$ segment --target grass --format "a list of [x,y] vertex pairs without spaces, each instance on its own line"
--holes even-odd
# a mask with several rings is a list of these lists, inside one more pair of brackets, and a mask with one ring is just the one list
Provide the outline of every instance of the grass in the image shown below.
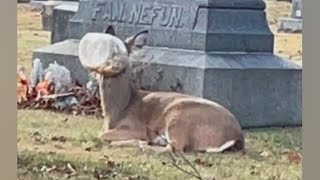
[[[138,175],[148,177],[152,179],[182,179],[190,179],[190,177],[169,165],[170,159],[166,154],[157,154],[150,152],[143,152],[137,148],[121,147],[104,147],[96,137],[102,126],[102,122],[91,117],[72,116],[42,111],[18,110],[18,124],[17,131],[18,139],[17,143],[18,175],[20,179],[36,180],[59,179],[94,179],[92,174],[93,168],[104,175],[113,173],[114,179],[123,179],[129,176]],[[203,177],[220,180],[294,180],[302,178],[302,169],[301,160],[297,163],[291,162],[294,158],[290,158],[290,154],[302,155],[302,139],[301,128],[273,129],[259,129],[246,131],[246,142],[247,154],[243,156],[238,154],[190,155],[186,156],[192,162],[197,159],[205,160],[210,166],[199,163],[195,163]],[[17,5],[18,17],[18,64],[25,66],[30,72],[32,53],[33,49],[49,44],[50,33],[41,30],[41,19],[40,12],[32,11],[25,5]],[[275,52],[296,62],[302,62],[301,54],[302,50],[301,42],[302,36],[298,34],[291,35],[283,34],[275,34]],[[65,168],[69,162],[80,174],[76,177],[69,177],[71,169]],[[272,5],[268,5],[270,13],[270,22],[279,14]],[[183,167],[188,168],[186,164],[181,161],[177,162]],[[57,166],[56,170],[48,171],[53,166]],[[120,165],[114,166],[113,162]]]
[[24,66],[30,71],[31,68],[32,52],[35,49],[49,44],[50,40],[50,32],[42,30],[41,21],[41,16],[39,11],[31,11],[29,6],[27,5],[26,5],[21,4],[17,5],[17,39],[18,37],[17,46],[17,60],[18,64]]
[[[103,146],[96,138],[97,134],[100,130],[102,123],[101,121],[86,117],[75,117],[49,112],[24,110],[18,112],[18,157],[19,175],[33,177],[29,179],[41,178],[61,178],[65,176],[67,172],[54,173],[38,172],[45,164],[47,167],[58,166],[64,166],[68,163],[74,165],[79,172],[84,176],[91,176],[90,170],[95,168],[102,169],[107,168],[104,157],[108,156],[111,160],[123,165],[119,171],[120,172],[116,178],[122,179],[123,177],[137,174],[149,177],[151,179],[191,179],[187,175],[164,163],[172,162],[166,154],[158,155],[152,152],[142,152],[139,148],[121,147],[111,147]],[[210,167],[199,164],[196,166],[204,177],[212,177],[229,180],[236,179],[240,180],[253,179],[275,179],[292,180],[301,179],[301,163],[296,164],[289,161],[288,156],[288,152],[294,152],[301,155],[302,151],[301,128],[287,128],[285,129],[267,129],[251,130],[246,132],[247,148],[248,152],[245,156],[237,154],[193,155],[189,155],[186,157],[192,161],[199,158],[213,165]],[[60,137],[64,137],[63,141],[57,141],[52,137]],[[182,163],[182,167],[189,167]],[[88,170],[84,170],[86,166]],[[64,120],[68,118],[66,122]]]

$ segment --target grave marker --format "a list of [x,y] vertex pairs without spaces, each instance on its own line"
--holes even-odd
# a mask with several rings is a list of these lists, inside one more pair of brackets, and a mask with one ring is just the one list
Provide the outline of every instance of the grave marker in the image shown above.
[[47,62],[58,60],[72,71],[71,76],[84,83],[88,80],[85,69],[81,66],[78,57],[77,48],[79,40],[86,32],[104,32],[109,25],[114,26],[117,36],[123,39],[147,28],[150,35],[147,42],[148,46],[135,56],[129,59],[134,62],[147,62],[151,65],[143,71],[141,85],[144,89],[153,90],[177,91],[217,101],[234,113],[243,127],[288,126],[302,125],[301,96],[301,75],[302,69],[299,65],[274,55],[273,51],[274,37],[268,26],[265,10],[265,3],[261,0],[128,0],[81,0],[77,12],[71,17],[69,21],[65,40],[34,51],[34,57]]

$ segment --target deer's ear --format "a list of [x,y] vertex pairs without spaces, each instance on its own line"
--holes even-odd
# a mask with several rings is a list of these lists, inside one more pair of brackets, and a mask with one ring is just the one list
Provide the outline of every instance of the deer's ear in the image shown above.
[[113,27],[114,26],[109,25],[111,26],[108,26],[108,27],[105,31],[106,34],[110,34],[114,36],[115,36],[115,31]]
[[149,31],[147,30],[143,30],[145,31],[142,31],[133,36],[130,37],[125,40],[125,42],[127,46],[129,53],[131,53],[132,52],[134,48],[142,48],[146,43],[147,37],[149,33]]

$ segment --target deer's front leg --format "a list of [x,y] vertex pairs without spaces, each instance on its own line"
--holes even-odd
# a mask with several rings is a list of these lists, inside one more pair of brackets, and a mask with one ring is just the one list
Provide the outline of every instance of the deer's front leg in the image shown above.
[[110,144],[116,145],[131,144],[135,144],[135,145],[140,141],[145,141],[147,140],[145,135],[144,132],[136,131],[125,130],[119,129],[112,129],[105,132],[100,135],[101,140]]
[[144,151],[146,150],[150,150],[157,153],[163,153],[172,152],[172,148],[170,144],[169,144],[166,146],[153,145],[143,144],[141,142],[139,147]]

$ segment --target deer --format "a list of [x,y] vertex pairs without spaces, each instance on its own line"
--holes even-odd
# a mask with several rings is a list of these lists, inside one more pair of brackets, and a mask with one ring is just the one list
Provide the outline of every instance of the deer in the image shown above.
[[99,137],[103,142],[117,144],[133,142],[138,142],[154,149],[158,148],[162,152],[180,152],[184,153],[191,152],[218,153],[228,151],[238,152],[244,150],[245,146],[244,133],[239,122],[231,112],[217,102],[184,93],[167,91],[152,91],[144,90],[134,87],[130,79],[132,70],[129,59],[132,54],[142,49],[146,45],[146,41],[149,34],[148,30],[141,31],[135,35],[123,40],[116,36],[114,27],[110,26],[103,32],[88,32],[80,39],[78,52],[80,62],[89,72],[95,76],[99,85],[99,90],[104,120],[103,131]]

